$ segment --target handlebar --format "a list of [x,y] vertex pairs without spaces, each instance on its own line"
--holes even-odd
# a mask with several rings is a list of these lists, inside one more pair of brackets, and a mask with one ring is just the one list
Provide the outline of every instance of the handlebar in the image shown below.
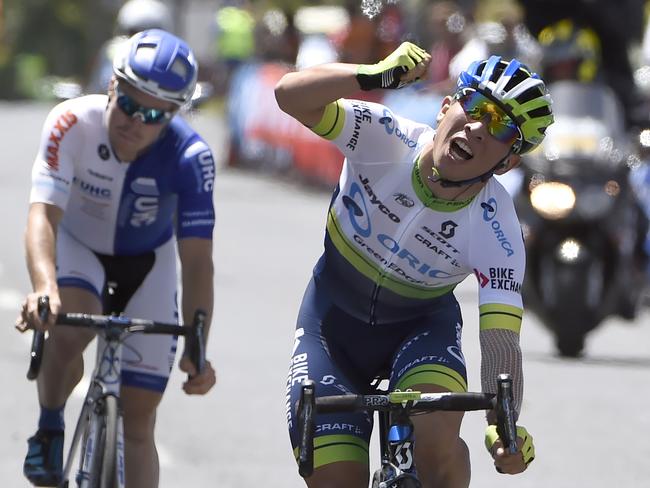
[[[185,350],[184,354],[188,356],[199,374],[204,370],[206,364],[205,351],[205,325],[206,313],[201,310],[196,310],[192,326],[184,327],[174,324],[164,323],[150,320],[111,315],[97,315],[77,313],[58,314],[56,318],[56,324],[60,325],[90,328],[101,331],[106,335],[116,334],[116,338],[125,333],[164,334],[164,335],[185,336]],[[28,380],[33,380],[38,376],[42,358],[44,339],[44,331],[34,330],[30,355],[30,363],[27,375]],[[46,322],[50,312],[49,307],[49,297],[41,296],[38,300],[38,313],[42,322]]]
[[307,379],[302,385],[297,414],[299,425],[299,453],[298,462],[300,475],[305,478],[313,474],[313,443],[315,423],[314,413],[328,413],[365,411],[369,412],[380,411],[403,410],[407,414],[438,411],[458,411],[497,410],[497,430],[506,448],[512,453],[517,452],[515,415],[511,375],[501,374],[497,378],[498,394],[466,392],[424,393],[409,391],[401,392],[397,391],[386,394],[360,395],[355,394],[315,397],[315,383]]

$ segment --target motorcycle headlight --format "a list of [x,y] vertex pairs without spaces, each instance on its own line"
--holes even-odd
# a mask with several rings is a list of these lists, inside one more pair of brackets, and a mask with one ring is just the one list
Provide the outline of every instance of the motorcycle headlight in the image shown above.
[[563,241],[558,247],[556,251],[557,253],[557,258],[562,262],[569,264],[573,263],[579,260],[584,257],[584,252],[583,248],[579,242],[570,238]]
[[569,185],[557,182],[545,182],[537,185],[531,190],[530,199],[533,208],[543,217],[554,220],[563,218],[567,216],[575,206],[576,198],[574,191]]

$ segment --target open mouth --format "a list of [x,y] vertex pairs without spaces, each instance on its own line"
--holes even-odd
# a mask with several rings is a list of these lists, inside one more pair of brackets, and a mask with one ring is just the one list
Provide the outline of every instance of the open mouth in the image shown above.
[[473,154],[471,149],[465,141],[461,139],[454,139],[450,144],[449,152],[453,158],[458,159],[468,160],[472,158]]

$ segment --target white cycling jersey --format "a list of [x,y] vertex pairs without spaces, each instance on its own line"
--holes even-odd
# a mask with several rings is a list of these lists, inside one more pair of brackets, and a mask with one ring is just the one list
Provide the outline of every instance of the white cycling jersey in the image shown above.
[[33,166],[30,202],[43,202],[56,205],[65,210],[61,225],[74,237],[93,251],[111,255],[136,255],[155,249],[167,241],[176,232],[177,238],[190,237],[211,238],[214,221],[212,194],[215,168],[211,151],[205,142],[178,116],[174,117],[163,134],[144,155],[132,162],[122,163],[116,158],[109,143],[106,117],[107,95],[90,95],[62,102],[51,111],[44,125],[39,149]]
[[435,131],[428,126],[398,117],[381,104],[342,99],[327,106],[322,121],[313,128],[314,132],[332,141],[346,156],[338,187],[329,209],[324,253],[315,269],[316,282],[327,286],[336,303],[350,313],[371,323],[395,322],[435,311],[435,298],[450,291],[471,273],[478,278],[481,329],[504,328],[519,332],[522,313],[521,285],[525,266],[525,252],[520,226],[511,198],[502,186],[492,178],[475,197],[461,202],[451,202],[435,198],[419,173],[417,161],[423,146],[434,137]]
[[[110,148],[106,120],[107,96],[91,95],[63,102],[51,111],[44,125],[40,147],[33,166],[30,202],[42,202],[56,205],[65,210],[57,237],[57,280],[59,285],[83,289],[101,297],[108,276],[121,270],[106,269],[103,263],[107,256],[116,256],[113,266],[119,268],[129,267],[128,275],[143,273],[141,282],[122,310],[127,316],[142,317],[169,323],[178,323],[176,252],[172,236],[211,238],[214,222],[212,195],[214,168],[212,154],[206,143],[179,117],[174,117],[163,134],[144,155],[129,163],[120,163]],[[127,338],[123,354],[122,384],[161,392],[165,389],[176,350],[176,338],[169,336],[135,334]],[[144,271],[135,271],[143,266],[133,266],[140,258],[152,264]]]

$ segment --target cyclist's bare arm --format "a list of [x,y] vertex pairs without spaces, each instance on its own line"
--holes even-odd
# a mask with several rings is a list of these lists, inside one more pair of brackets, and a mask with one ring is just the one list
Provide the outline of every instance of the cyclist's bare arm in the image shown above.
[[[213,262],[212,258],[213,248],[212,240],[192,237],[180,239],[178,243],[179,256],[181,264],[182,282],[182,306],[184,325],[192,324],[195,310],[200,309],[206,313],[205,328],[205,343],[207,341],[213,306]],[[193,366],[187,357],[182,357],[180,364],[180,368],[192,377],[182,386],[187,394],[203,394],[210,390],[216,381],[216,375],[209,361],[206,361],[206,369],[201,375],[197,375]]]
[[30,205],[28,217],[27,229],[25,235],[25,243],[27,258],[27,263],[33,290],[27,297],[21,316],[22,320],[22,325],[39,328],[43,327],[38,317],[37,306],[38,297],[47,294],[50,298],[50,319],[46,327],[53,326],[56,315],[61,307],[56,279],[56,237],[58,225],[63,215],[63,210],[55,205],[37,202]]
[[325,106],[334,101],[355,94],[360,88],[356,78],[357,65],[338,63],[331,63],[308,68],[301,71],[288,73],[280,80],[275,89],[275,94],[279,107],[284,111],[308,127],[312,127],[318,124],[322,118]]

